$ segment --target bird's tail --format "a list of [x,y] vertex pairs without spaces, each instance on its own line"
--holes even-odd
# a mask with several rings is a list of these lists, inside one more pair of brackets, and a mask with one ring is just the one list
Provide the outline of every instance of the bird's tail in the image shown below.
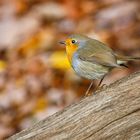
[[120,65],[125,64],[129,61],[133,61],[140,60],[140,57],[134,57],[128,56],[116,55],[118,65],[119,64]]

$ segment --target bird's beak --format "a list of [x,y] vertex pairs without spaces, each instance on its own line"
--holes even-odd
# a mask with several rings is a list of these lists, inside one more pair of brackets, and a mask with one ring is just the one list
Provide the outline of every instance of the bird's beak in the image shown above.
[[65,41],[61,41],[58,43],[65,45]]

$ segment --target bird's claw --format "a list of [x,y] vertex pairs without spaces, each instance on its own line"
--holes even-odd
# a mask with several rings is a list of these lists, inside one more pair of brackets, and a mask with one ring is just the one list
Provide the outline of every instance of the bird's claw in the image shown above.
[[104,84],[100,86],[95,89],[95,93],[96,92],[99,90],[104,89],[108,86],[105,84]]

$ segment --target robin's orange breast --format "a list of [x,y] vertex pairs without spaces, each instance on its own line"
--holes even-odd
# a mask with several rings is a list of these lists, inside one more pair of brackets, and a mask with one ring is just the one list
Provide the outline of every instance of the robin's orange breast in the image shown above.
[[78,48],[78,46],[71,43],[71,39],[70,39],[66,40],[66,42],[67,46],[66,44],[66,50],[67,56],[71,65],[72,62],[72,58],[74,54]]

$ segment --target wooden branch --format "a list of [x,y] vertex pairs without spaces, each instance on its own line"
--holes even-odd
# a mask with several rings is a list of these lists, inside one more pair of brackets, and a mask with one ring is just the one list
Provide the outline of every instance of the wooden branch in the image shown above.
[[83,99],[79,102],[70,106],[59,112],[39,122],[33,126],[9,138],[9,140],[67,140],[130,140],[128,139],[135,140],[140,140],[140,72],[138,72],[120,80],[111,85],[105,89],[99,91],[95,94],[89,97]]

